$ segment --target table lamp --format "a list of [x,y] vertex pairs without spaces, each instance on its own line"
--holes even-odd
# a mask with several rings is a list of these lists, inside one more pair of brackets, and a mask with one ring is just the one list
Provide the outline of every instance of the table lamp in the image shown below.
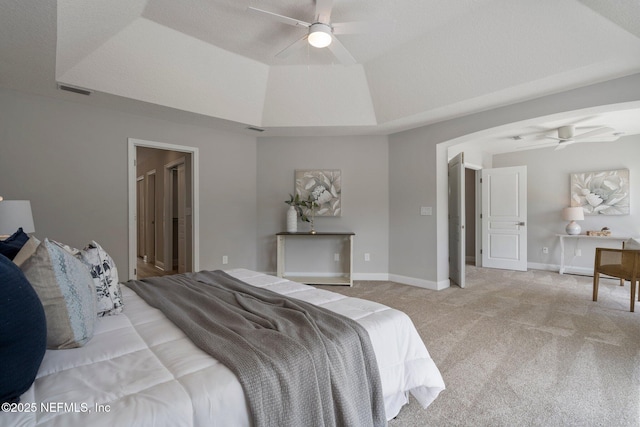
[[581,233],[581,228],[579,224],[574,221],[584,220],[584,212],[582,207],[568,207],[563,209],[562,214],[563,219],[570,221],[566,227],[566,231],[568,235],[577,235]]
[[30,201],[26,200],[2,200],[0,197],[0,236],[9,236],[16,232],[21,226],[25,233],[34,233],[35,231]]

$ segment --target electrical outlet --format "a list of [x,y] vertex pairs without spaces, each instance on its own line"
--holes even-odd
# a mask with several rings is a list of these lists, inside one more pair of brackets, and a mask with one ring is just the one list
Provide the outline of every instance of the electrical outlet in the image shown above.
[[334,253],[334,261],[340,261],[340,254],[338,253]]
[[549,251],[548,247],[544,247],[543,246],[542,251],[544,254],[548,254],[549,252]]
[[224,265],[228,264],[228,256],[226,255],[225,254],[222,258],[222,264],[226,264]]
[[424,206],[420,208],[420,215],[423,216],[428,216],[432,215],[432,207],[424,207]]
[[364,260],[366,261],[370,261],[370,255],[369,253],[365,253],[364,256]]

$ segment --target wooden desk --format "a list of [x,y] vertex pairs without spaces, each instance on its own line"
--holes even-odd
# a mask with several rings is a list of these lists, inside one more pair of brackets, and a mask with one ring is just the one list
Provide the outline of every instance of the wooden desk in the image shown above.
[[[351,232],[318,232],[314,235],[307,232],[281,232],[276,234],[277,242],[277,276],[301,283],[310,284],[343,285],[353,286],[353,242],[355,233]],[[285,267],[285,242],[287,238],[304,238],[312,241],[320,237],[328,237],[326,236],[345,239],[348,244],[348,254],[349,258],[347,263],[348,269],[343,276],[335,277],[307,276],[300,277],[298,276],[286,276]]]
[[559,237],[560,243],[560,247],[561,251],[560,260],[559,274],[564,274],[565,270],[565,239],[594,239],[606,241],[618,241],[623,242],[631,238],[627,236],[589,236],[585,234],[574,235],[562,234],[555,234]]

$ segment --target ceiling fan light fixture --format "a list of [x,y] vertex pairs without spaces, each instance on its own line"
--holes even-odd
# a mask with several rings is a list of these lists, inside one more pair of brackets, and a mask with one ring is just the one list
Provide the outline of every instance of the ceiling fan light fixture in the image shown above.
[[332,40],[331,28],[328,25],[320,23],[316,23],[311,25],[309,30],[308,41],[311,46],[318,48],[323,48],[328,46],[331,44]]

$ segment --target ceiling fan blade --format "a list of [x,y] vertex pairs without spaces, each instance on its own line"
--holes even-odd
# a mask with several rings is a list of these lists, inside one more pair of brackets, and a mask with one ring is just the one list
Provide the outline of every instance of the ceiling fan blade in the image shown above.
[[394,28],[394,23],[390,21],[366,22],[360,21],[355,21],[351,22],[332,23],[333,34],[365,34],[387,32],[393,32]]
[[520,146],[515,149],[519,150],[522,150],[538,148],[551,147],[558,145],[558,143],[550,142],[548,143],[547,143],[531,145]]
[[331,12],[333,4],[333,0],[316,0],[316,9],[315,13],[316,21],[327,24],[331,22],[330,20]]
[[339,40],[334,36],[332,36],[332,43],[328,47],[337,59],[344,65],[353,65],[357,62],[349,52]]
[[564,149],[569,145],[570,145],[580,142],[573,139],[567,139],[569,140],[561,141],[559,142],[554,150],[560,150]]
[[248,7],[248,10],[252,13],[270,17],[270,18],[289,25],[295,26],[299,26],[307,28],[311,26],[311,24],[304,21],[302,21],[292,18],[288,17],[264,10],[251,7]]
[[574,138],[579,139],[593,138],[594,137],[608,133],[612,133],[616,131],[612,128],[608,127],[602,127],[595,129],[575,136]]
[[283,59],[287,57],[296,50],[308,45],[308,33],[301,38],[296,41],[275,55],[277,57]]

